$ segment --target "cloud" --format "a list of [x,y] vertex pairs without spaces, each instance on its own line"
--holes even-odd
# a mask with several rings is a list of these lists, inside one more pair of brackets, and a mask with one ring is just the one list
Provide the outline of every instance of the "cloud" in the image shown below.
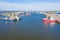
[[31,10],[42,11],[55,10],[60,10],[60,3],[56,2],[58,3],[52,3],[40,2],[28,3],[12,3],[4,2],[0,2],[0,10]]

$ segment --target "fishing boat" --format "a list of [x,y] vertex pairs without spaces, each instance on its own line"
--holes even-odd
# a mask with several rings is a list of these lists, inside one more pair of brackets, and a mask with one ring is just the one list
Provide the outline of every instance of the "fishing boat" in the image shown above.
[[53,18],[55,17],[50,17],[49,19],[47,18],[43,18],[43,21],[46,22],[55,22],[57,21]]

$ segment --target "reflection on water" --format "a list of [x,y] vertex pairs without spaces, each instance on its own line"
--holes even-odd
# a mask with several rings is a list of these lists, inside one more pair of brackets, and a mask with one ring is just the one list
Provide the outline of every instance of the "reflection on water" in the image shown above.
[[42,19],[43,18],[46,16],[42,14],[30,14],[30,16],[28,16],[24,15],[21,19],[20,21],[4,21],[0,20],[0,40],[60,40],[60,25],[56,24],[58,23],[53,22],[49,23],[47,22],[43,22]]
[[52,22],[49,24],[53,27],[54,26],[56,22]]
[[20,21],[12,21],[14,22],[10,21],[12,22],[6,21],[5,20],[5,24],[11,23],[12,24],[16,24]]
[[43,21],[43,23],[47,26],[49,22],[47,21]]

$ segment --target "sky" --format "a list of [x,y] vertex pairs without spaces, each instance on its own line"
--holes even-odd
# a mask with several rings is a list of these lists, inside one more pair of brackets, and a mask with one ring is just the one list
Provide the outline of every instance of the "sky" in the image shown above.
[[31,11],[29,10],[40,11],[45,11],[56,10],[60,10],[60,0],[0,0],[0,10],[7,11],[11,11],[9,10],[14,11],[18,11],[20,10],[29,11],[27,10]]

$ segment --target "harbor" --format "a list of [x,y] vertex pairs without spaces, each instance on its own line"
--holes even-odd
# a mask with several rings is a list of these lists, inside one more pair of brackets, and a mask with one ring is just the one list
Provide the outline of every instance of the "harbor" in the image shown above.
[[[6,16],[6,18],[0,18],[0,20],[16,20],[14,19],[19,20],[21,17],[21,15],[26,15],[29,16],[30,15],[30,11],[28,11],[24,13],[24,11],[20,11],[22,12],[9,12],[8,14],[8,12],[0,14],[1,15]],[[56,13],[59,12],[60,12],[60,11],[35,11],[35,13],[46,15],[46,18],[49,19],[50,18],[55,20],[59,22],[60,22],[60,14]],[[32,13],[34,13],[33,11]],[[27,14],[25,14],[25,13],[26,13]],[[18,18],[18,16],[19,16],[19,17]]]
[[60,0],[0,0],[0,40],[60,40]]
[[[47,14],[43,14],[39,12],[38,13],[35,13],[35,12],[30,12],[29,13],[28,12],[26,13],[26,12],[22,12],[22,14],[19,12],[19,14],[21,14],[21,16],[19,15],[21,19],[21,20],[18,20],[18,21],[10,21],[10,20],[7,20],[5,21],[5,20],[0,20],[0,38],[1,40],[57,40],[57,39],[60,40],[59,36],[60,37],[60,32],[59,31],[60,31],[60,24],[56,22],[47,22],[47,21],[43,21],[43,18],[46,18],[46,17],[48,18],[47,16],[49,16],[49,17],[53,17],[52,15],[54,15],[57,18],[58,16],[57,14],[50,14],[50,15]],[[6,14],[3,15],[6,16]],[[51,19],[49,18],[49,19]],[[13,12],[14,13],[14,12]],[[17,13],[18,13],[18,12]],[[10,14],[9,14],[10,15]],[[12,15],[12,14],[11,14]],[[10,16],[9,16],[10,17]],[[11,17],[12,17],[12,16]],[[57,16],[57,17],[56,16]],[[60,17],[60,16],[59,16]]]

